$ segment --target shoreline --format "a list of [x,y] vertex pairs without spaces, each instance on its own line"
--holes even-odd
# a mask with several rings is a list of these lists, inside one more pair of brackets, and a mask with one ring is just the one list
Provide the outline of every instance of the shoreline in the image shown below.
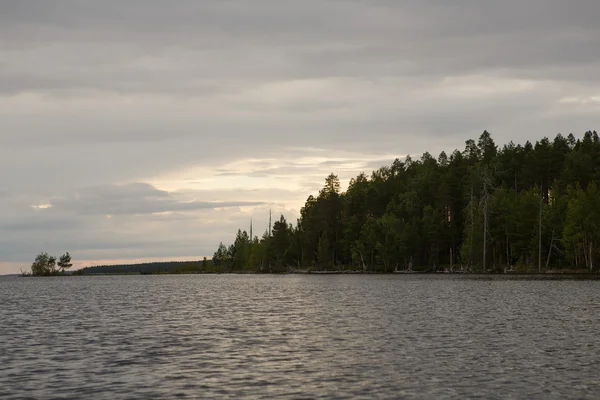
[[539,272],[450,272],[439,271],[437,272],[431,271],[399,271],[391,272],[369,271],[329,271],[325,270],[319,271],[297,270],[298,271],[276,272],[236,271],[226,272],[188,272],[172,273],[168,272],[146,273],[127,272],[121,273],[98,273],[76,274],[70,274],[47,276],[37,276],[13,274],[3,275],[8,277],[33,278],[67,277],[80,276],[120,276],[159,275],[431,275],[440,276],[444,275],[469,276],[536,276],[540,277],[565,276],[588,277],[600,277],[600,272],[557,271]]

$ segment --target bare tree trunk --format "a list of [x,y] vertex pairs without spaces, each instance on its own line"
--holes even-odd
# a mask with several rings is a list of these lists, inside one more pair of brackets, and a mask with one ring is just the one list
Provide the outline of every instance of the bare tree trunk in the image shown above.
[[593,271],[593,243],[594,242],[590,241],[589,249],[590,267],[590,271]]
[[587,243],[588,243],[587,239],[587,235],[584,234],[584,240],[582,250],[585,260],[585,264],[586,268],[588,268],[590,264],[589,265],[588,254],[588,247]]
[[507,232],[506,243],[506,263],[509,267],[511,263],[510,261],[509,244],[508,234]]
[[579,250],[583,252],[583,253],[585,265],[585,268],[587,268],[589,267],[588,258],[587,245],[587,241],[584,241],[583,247]]
[[361,261],[363,269],[363,272],[366,272],[366,264],[365,264],[362,252],[359,252],[359,254]]
[[484,182],[484,194],[485,198],[484,207],[484,218],[483,239],[483,272],[486,272],[486,267],[487,245],[487,217],[488,201],[487,190],[487,186]]
[[539,215],[539,219],[538,246],[539,244],[538,251],[538,272],[541,272],[541,263],[542,255],[541,257],[542,236],[542,212],[543,198],[542,185],[540,185],[540,200]]
[[474,243],[473,244],[474,237],[474,214],[473,205],[474,207],[473,200],[473,187],[472,185],[471,192],[471,201],[470,208],[471,230],[470,242],[469,257],[469,263],[468,261],[469,268],[472,264],[473,249]]
[[555,230],[553,230],[550,244],[545,267],[546,271],[548,268],[552,250],[554,245],[555,235]]

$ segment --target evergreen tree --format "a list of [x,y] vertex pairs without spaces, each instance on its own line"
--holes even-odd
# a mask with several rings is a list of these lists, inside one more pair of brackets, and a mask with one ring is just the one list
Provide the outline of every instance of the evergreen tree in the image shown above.
[[32,275],[37,276],[47,276],[55,274],[56,270],[56,258],[52,256],[45,252],[42,252],[37,255],[34,261],[31,266]]
[[57,264],[63,274],[65,270],[70,268],[73,264],[71,262],[71,257],[69,253],[67,252],[61,256]]
[[402,269],[464,268],[473,270],[500,271],[507,269],[531,270],[561,268],[597,269],[600,244],[600,139],[596,131],[587,131],[580,140],[571,134],[522,144],[509,143],[499,148],[488,131],[484,131],[477,140],[466,140],[464,151],[442,152],[437,158],[426,152],[418,159],[394,160],[390,166],[383,166],[368,175],[361,173],[350,181],[347,191],[342,193],[339,179],[334,173],[327,176],[323,187],[316,196],[310,195],[302,208],[295,228],[282,216],[272,225],[269,216],[269,227],[261,239],[239,231],[229,251],[221,244],[214,257],[215,265],[226,265],[231,259],[235,268],[245,267],[257,271],[270,271],[274,267],[318,265],[325,269],[341,265],[364,270],[395,271]]

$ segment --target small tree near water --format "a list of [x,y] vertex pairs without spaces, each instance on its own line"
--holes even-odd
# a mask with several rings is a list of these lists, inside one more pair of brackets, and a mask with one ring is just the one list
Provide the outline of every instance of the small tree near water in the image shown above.
[[56,258],[52,256],[45,252],[42,252],[37,255],[34,262],[32,263],[31,268],[32,275],[37,276],[48,276],[54,274],[56,271]]
[[67,252],[61,256],[57,264],[61,271],[64,273],[65,270],[70,268],[73,264],[71,262],[71,257],[69,253]]
[[[41,252],[36,257],[31,266],[31,273],[23,272],[23,276],[50,276],[62,273],[73,265],[71,262],[71,255],[67,252],[61,256],[57,265],[56,257],[52,256],[45,252]],[[56,268],[58,264],[58,269]]]

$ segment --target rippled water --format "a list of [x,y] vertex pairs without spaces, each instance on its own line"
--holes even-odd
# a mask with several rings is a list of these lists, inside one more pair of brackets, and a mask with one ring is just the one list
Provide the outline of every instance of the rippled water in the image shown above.
[[600,398],[600,281],[500,279],[445,276],[284,276],[191,275],[185,276],[120,276],[44,278],[0,278],[0,399],[91,398],[95,399],[199,397],[282,398]]

